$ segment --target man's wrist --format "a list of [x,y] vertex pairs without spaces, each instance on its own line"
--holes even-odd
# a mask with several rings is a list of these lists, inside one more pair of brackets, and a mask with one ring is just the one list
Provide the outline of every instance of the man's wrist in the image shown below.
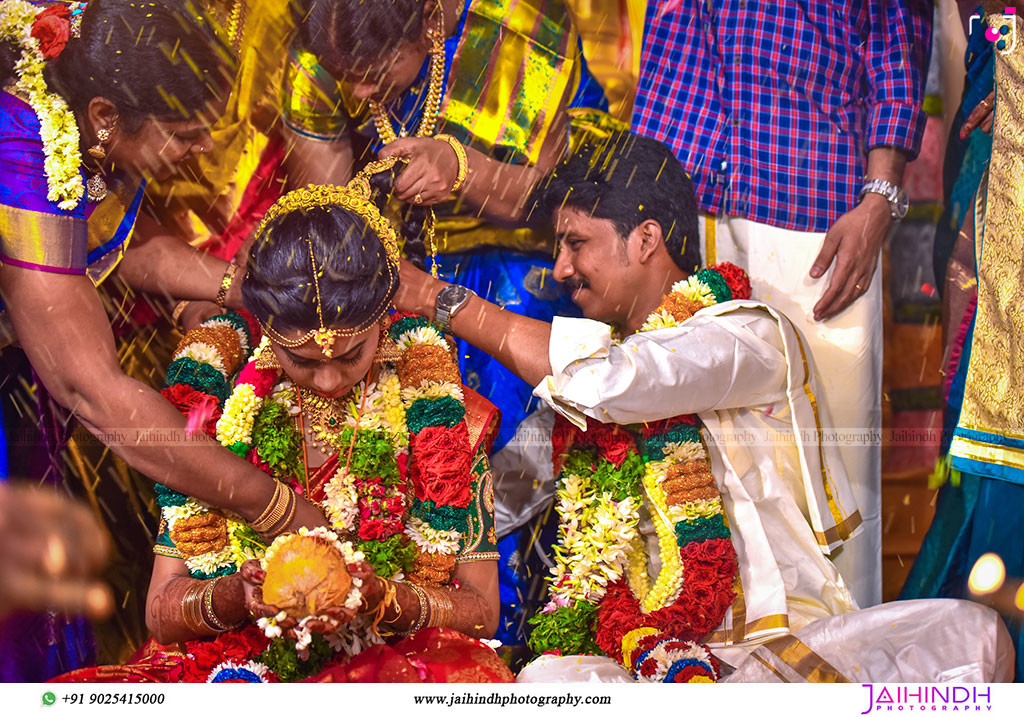
[[438,296],[448,284],[447,282],[431,277],[430,281],[426,283],[424,293],[417,313],[433,322],[435,319]]

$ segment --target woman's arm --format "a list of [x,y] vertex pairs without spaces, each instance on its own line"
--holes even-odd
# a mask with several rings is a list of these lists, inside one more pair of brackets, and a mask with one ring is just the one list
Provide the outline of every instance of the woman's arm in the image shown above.
[[[109,324],[91,280],[84,276],[45,273],[5,264],[0,272],[0,290],[21,344],[44,385],[59,403],[76,415],[101,440],[132,467],[175,490],[211,504],[229,509],[251,522],[261,515],[275,493],[274,480],[204,435],[185,436],[185,418],[156,391],[124,375],[119,365]],[[293,525],[323,526],[323,514],[305,500],[299,498]]]
[[[564,110],[558,114],[541,148],[537,162],[533,166],[503,163],[476,150],[466,147],[468,170],[466,184],[459,192],[461,201],[491,222],[508,225],[522,225],[529,221],[527,202],[535,185],[561,161],[568,148],[568,116]],[[392,142],[379,152],[380,157],[397,156],[407,158],[410,162],[395,182],[395,196],[402,201],[413,202],[418,194],[422,204],[431,205],[449,200],[458,172],[458,161],[454,149],[445,141],[431,138],[404,138]]]
[[[156,555],[147,597],[146,614],[146,625],[157,641],[164,645],[214,635],[213,631],[198,633],[187,625],[184,618],[183,603],[187,590],[199,583],[210,583],[189,577],[184,561],[180,559]],[[234,573],[218,580],[213,591],[213,611],[217,619],[225,625],[234,625],[249,618],[245,581],[242,573]]]
[[288,177],[288,189],[302,188],[308,184],[326,184],[345,185],[354,175],[354,156],[351,141],[347,136],[336,140],[320,140],[303,136],[285,126],[282,130],[288,147],[284,162]]
[[[132,239],[117,270],[120,277],[132,288],[177,299],[213,301],[217,298],[229,264],[225,261],[193,248],[148,216],[139,214]],[[244,270],[239,268],[225,297],[225,305],[230,308],[241,308],[241,280]]]

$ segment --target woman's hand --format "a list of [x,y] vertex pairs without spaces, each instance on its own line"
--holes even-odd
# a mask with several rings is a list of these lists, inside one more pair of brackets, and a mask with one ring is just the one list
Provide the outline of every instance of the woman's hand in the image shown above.
[[110,589],[97,579],[109,556],[109,541],[105,532],[88,510],[51,490],[0,484],[0,618],[16,608],[38,611],[50,609],[76,614],[82,613],[97,619],[107,617],[113,606]]
[[980,127],[983,132],[990,134],[992,129],[994,114],[995,91],[994,90],[974,108],[968,116],[961,128],[960,133],[960,140],[966,139],[974,129]]
[[196,328],[204,321],[222,313],[221,308],[213,302],[195,300],[189,302],[179,316],[179,322],[182,332],[186,333]]
[[[349,564],[349,572],[352,577],[361,579],[364,600],[359,609],[336,606],[327,608],[322,616],[307,621],[306,626],[311,632],[323,634],[335,632],[359,613],[371,613],[375,611],[384,595],[381,583],[368,563]],[[274,617],[281,612],[280,608],[263,602],[262,593],[262,585],[267,575],[261,567],[259,561],[249,560],[242,564],[240,571],[245,591],[246,606],[254,619]],[[293,639],[298,622],[295,618],[288,616],[277,623],[283,634]]]
[[357,611],[361,614],[374,614],[379,608],[381,601],[385,596],[384,580],[377,575],[370,564],[365,562],[349,563],[348,568],[351,578],[361,580],[362,603]]
[[381,159],[394,156],[407,159],[408,163],[398,176],[394,185],[394,194],[399,200],[419,205],[434,205],[448,200],[458,175],[459,163],[454,149],[446,141],[430,138],[401,138],[385,146],[378,154]]

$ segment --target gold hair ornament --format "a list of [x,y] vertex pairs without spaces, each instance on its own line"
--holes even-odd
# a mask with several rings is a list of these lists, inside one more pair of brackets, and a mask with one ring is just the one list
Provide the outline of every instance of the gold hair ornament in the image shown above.
[[[398,159],[391,157],[369,163],[344,187],[329,185],[312,185],[290,192],[279,199],[265,214],[257,229],[257,234],[264,241],[268,238],[264,233],[268,224],[279,217],[291,212],[335,205],[352,212],[364,220],[379,238],[385,250],[389,282],[393,284],[397,279],[397,267],[400,256],[397,233],[392,223],[383,215],[371,199],[369,176],[392,169]],[[312,243],[307,237],[306,241],[312,266],[315,297],[319,326],[296,339],[288,339],[268,325],[263,326],[264,331],[278,344],[290,348],[301,346],[311,339],[320,347],[325,357],[331,359],[334,343],[338,338],[356,336],[368,330],[381,319],[389,308],[389,301],[378,307],[368,319],[359,326],[347,329],[328,328],[325,324],[319,286],[320,269],[314,254]]]

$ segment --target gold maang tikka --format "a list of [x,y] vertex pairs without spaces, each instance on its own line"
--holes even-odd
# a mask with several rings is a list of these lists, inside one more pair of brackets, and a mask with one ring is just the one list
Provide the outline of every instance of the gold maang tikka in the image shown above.
[[[370,176],[391,169],[398,160],[394,156],[369,164],[344,187],[329,185],[313,185],[293,191],[283,196],[267,211],[256,232],[261,241],[267,238],[265,231],[268,224],[275,219],[292,211],[335,205],[350,211],[361,217],[382,241],[387,258],[388,281],[392,284],[396,281],[399,253],[397,233],[392,223],[382,215],[371,199]],[[331,359],[334,344],[338,338],[356,336],[372,328],[386,314],[391,301],[384,301],[361,326],[347,329],[328,328],[325,323],[319,285],[320,268],[317,264],[311,240],[306,239],[313,272],[318,327],[296,339],[287,339],[269,325],[263,325],[264,331],[278,344],[288,348],[298,347],[312,339],[321,349],[326,358]]]

